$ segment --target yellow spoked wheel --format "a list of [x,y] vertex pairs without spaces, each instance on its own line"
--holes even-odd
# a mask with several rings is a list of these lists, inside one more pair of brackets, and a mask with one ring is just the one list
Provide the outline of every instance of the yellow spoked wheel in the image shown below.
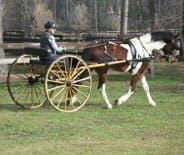
[[89,99],[92,87],[92,80],[91,73],[88,67],[84,61],[80,58],[76,56],[72,55],[66,55],[59,58],[52,63],[48,69],[46,74],[45,81],[45,90],[47,98],[50,103],[53,107],[59,111],[66,112],[74,112],[80,109],[87,101]]
[[23,55],[19,57],[11,64],[8,74],[7,81],[7,85],[9,93],[13,101],[18,105],[24,108],[37,108],[43,105],[46,99],[44,91],[44,77],[40,75],[37,73],[35,74],[32,66],[30,63],[31,56],[29,55]]

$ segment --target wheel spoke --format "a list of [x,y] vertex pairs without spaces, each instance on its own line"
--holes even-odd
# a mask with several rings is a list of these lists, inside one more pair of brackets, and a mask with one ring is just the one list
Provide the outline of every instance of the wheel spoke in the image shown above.
[[66,76],[64,72],[62,70],[58,62],[56,64],[59,70],[65,78],[65,76]]
[[71,87],[73,88],[78,92],[85,97],[86,97],[88,96],[77,88],[75,87]]
[[67,111],[67,105],[68,93],[68,88],[66,88],[65,103],[65,111]]
[[69,89],[68,92],[69,90],[70,103],[72,107],[73,111],[75,108],[72,102],[71,98],[73,97],[71,91],[72,91],[70,87]]
[[54,91],[53,90],[65,87],[65,85],[61,85],[59,86],[58,86],[48,89],[48,93],[50,91]]
[[48,79],[47,81],[51,83],[58,84],[63,84],[65,83],[60,81],[50,80]]
[[78,96],[74,90],[72,89],[71,88],[72,93],[76,94],[75,96],[76,96],[77,100],[81,106],[82,104],[82,103]]
[[89,77],[85,77],[87,78],[83,78],[72,82],[72,84],[75,83],[73,84],[80,82],[85,81],[91,78]]
[[16,76],[22,79],[25,79],[26,81],[27,77],[28,76],[25,77],[19,74],[14,74],[14,76]]
[[74,80],[82,74],[86,69],[87,68],[82,68],[82,70],[75,75],[72,79]]
[[55,74],[56,71],[55,70],[51,70],[50,72],[59,78],[61,77],[56,73]]
[[59,107],[62,101],[64,96],[66,95],[66,90],[62,95],[59,101],[58,102],[57,107]]
[[80,62],[79,60],[71,76],[72,78],[74,76],[77,71],[77,70],[79,66]]
[[39,103],[41,103],[40,96],[38,95],[39,93],[38,94],[37,89],[38,88],[34,87],[33,86],[36,97],[37,98]]
[[65,87],[63,88],[59,91],[59,92],[54,95],[55,96],[51,98],[53,99],[50,100],[52,100],[58,96],[58,95],[64,91]]
[[34,100],[33,95],[33,89],[31,85],[31,102],[33,107],[33,98]]
[[[66,58],[63,60],[63,63],[64,63],[65,73],[66,73],[66,76],[69,76],[69,73],[67,73],[67,70],[69,70],[67,69]],[[67,75],[68,74],[68,75]]]
[[72,73],[72,69],[73,65],[72,67],[73,62],[73,58],[72,57],[70,61],[69,72],[69,76],[70,78]]
[[72,82],[72,86],[79,87],[90,88],[90,86],[86,85],[84,85],[80,84],[82,85],[73,83]]

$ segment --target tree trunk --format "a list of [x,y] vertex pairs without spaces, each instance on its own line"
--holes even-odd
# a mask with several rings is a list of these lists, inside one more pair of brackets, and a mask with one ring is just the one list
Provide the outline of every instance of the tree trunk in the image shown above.
[[65,5],[66,8],[66,12],[65,10],[66,14],[65,12],[66,16],[66,19],[68,19],[69,13],[69,4],[68,0],[66,0],[65,4],[66,2],[66,7]]
[[53,11],[54,21],[57,22],[57,6],[56,8],[57,4],[56,5],[57,1],[55,0],[53,0]]
[[[3,32],[2,23],[2,19],[3,15],[2,17],[3,12],[2,8],[3,10],[3,5],[2,0],[0,0],[0,44],[4,43],[3,42]],[[0,75],[5,74],[7,71],[7,66],[5,65],[0,65]],[[0,59],[4,58],[5,54],[4,55],[4,50],[0,48]]]
[[158,15],[159,10],[158,9],[158,5],[160,0],[150,0],[148,4],[149,10],[150,11],[151,23],[150,22],[151,26],[151,30],[155,30],[159,28]]
[[98,31],[98,11],[97,4],[97,0],[94,0],[94,14],[95,18],[94,16],[95,20],[95,29],[97,33]]
[[180,55],[182,60],[184,60],[184,0],[183,1],[183,7],[182,20],[182,33],[181,37],[182,47],[180,51],[181,52]]
[[128,16],[129,4],[129,0],[122,0],[122,4],[121,15],[121,20],[120,31],[120,35],[121,37],[125,37],[127,35],[128,21]]

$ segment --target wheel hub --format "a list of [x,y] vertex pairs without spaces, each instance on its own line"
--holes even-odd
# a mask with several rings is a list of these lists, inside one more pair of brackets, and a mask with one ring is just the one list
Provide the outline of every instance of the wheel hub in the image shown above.
[[67,87],[71,87],[72,83],[71,81],[66,81],[66,85]]
[[28,82],[30,85],[34,85],[35,82],[38,82],[38,78],[33,76],[28,78]]

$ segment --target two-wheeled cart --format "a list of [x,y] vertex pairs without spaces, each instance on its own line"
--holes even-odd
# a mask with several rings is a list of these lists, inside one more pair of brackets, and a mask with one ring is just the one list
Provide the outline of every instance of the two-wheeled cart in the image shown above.
[[49,102],[53,107],[59,111],[66,112],[74,112],[78,110],[83,107],[88,100],[90,96],[92,88],[92,77],[90,69],[100,67],[107,65],[111,65],[118,64],[126,62],[125,60],[115,61],[110,62],[106,63],[88,63],[84,61],[81,57],[74,52],[70,54],[66,54],[59,57],[54,61],[50,63],[40,60],[40,57],[44,57],[50,55],[50,51],[45,49],[35,48],[25,48],[24,54],[18,57],[10,66],[7,79],[7,84],[9,93],[13,101],[18,105],[24,108],[28,108],[32,109],[40,107]]

